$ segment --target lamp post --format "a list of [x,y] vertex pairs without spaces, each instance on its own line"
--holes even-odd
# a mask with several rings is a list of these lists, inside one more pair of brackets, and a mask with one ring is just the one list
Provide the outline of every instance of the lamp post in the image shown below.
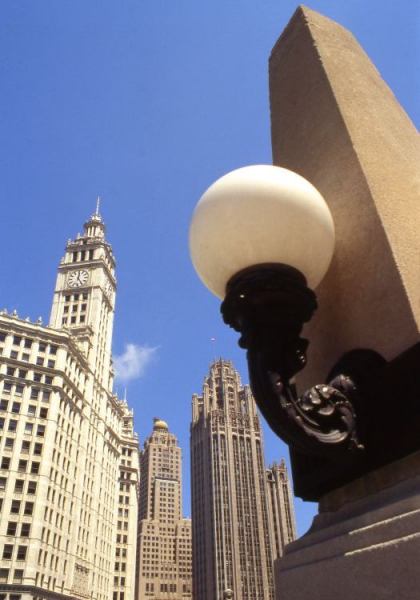
[[420,447],[420,411],[418,366],[420,362],[420,344],[416,344],[390,363],[371,348],[357,348],[345,354],[331,370],[325,382],[315,382],[309,390],[298,396],[294,376],[305,367],[308,342],[301,334],[304,324],[311,319],[317,308],[315,289],[326,273],[334,251],[334,225],[329,209],[319,192],[304,178],[286,169],[265,164],[238,169],[217,180],[202,196],[195,210],[190,229],[190,247],[193,264],[205,285],[222,300],[221,310],[224,321],[241,334],[239,345],[246,350],[252,391],[260,410],[274,432],[290,445],[296,494],[305,499],[317,500],[326,493],[380,466],[411,453]]

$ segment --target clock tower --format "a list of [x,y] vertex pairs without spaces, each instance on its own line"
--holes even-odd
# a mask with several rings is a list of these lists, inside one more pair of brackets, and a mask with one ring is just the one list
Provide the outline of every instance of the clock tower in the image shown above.
[[99,212],[99,198],[96,211],[84,225],[84,233],[67,242],[64,256],[59,265],[50,320],[50,327],[68,330],[86,357],[90,367],[99,381],[108,391],[112,391],[111,349],[116,287],[115,270],[115,259],[110,245],[105,238],[105,225]]

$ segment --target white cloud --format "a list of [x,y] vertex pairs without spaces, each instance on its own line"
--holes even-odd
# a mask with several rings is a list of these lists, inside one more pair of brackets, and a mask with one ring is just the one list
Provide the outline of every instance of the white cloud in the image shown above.
[[114,364],[116,380],[126,383],[131,380],[139,378],[143,376],[146,369],[152,360],[157,349],[156,347],[141,346],[131,343],[125,344],[125,351],[120,355],[114,356],[113,360]]

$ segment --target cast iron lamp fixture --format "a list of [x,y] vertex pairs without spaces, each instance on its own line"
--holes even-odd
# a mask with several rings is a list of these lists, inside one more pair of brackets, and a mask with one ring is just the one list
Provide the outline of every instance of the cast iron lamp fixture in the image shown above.
[[[412,451],[411,445],[401,444],[392,453],[382,447],[383,429],[392,426],[386,415],[374,423],[375,413],[395,393],[404,393],[400,383],[403,379],[408,399],[415,397],[412,369],[420,354],[419,345],[389,364],[374,350],[360,349],[347,353],[332,369],[325,383],[316,385],[298,398],[293,378],[306,365],[306,350],[309,343],[301,334],[304,323],[310,320],[317,307],[314,290],[328,269],[334,250],[334,225],[328,206],[318,191],[300,175],[283,168],[265,165],[256,165],[235,170],[216,181],[203,195],[195,209],[190,228],[190,248],[193,265],[204,284],[222,300],[221,311],[225,322],[241,334],[239,345],[246,349],[251,387],[258,406],[274,432],[291,446],[296,494],[308,499],[317,499],[325,493],[384,463]],[[371,427],[380,427],[379,436]]]

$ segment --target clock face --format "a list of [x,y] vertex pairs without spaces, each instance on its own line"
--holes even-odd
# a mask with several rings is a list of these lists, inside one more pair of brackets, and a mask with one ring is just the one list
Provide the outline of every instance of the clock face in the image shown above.
[[88,280],[89,275],[88,271],[84,270],[79,270],[77,271],[73,271],[69,274],[67,283],[69,287],[74,288],[80,287],[86,284]]
[[108,281],[107,282],[105,285],[104,291],[108,298],[110,298],[112,294],[113,290],[112,284]]

